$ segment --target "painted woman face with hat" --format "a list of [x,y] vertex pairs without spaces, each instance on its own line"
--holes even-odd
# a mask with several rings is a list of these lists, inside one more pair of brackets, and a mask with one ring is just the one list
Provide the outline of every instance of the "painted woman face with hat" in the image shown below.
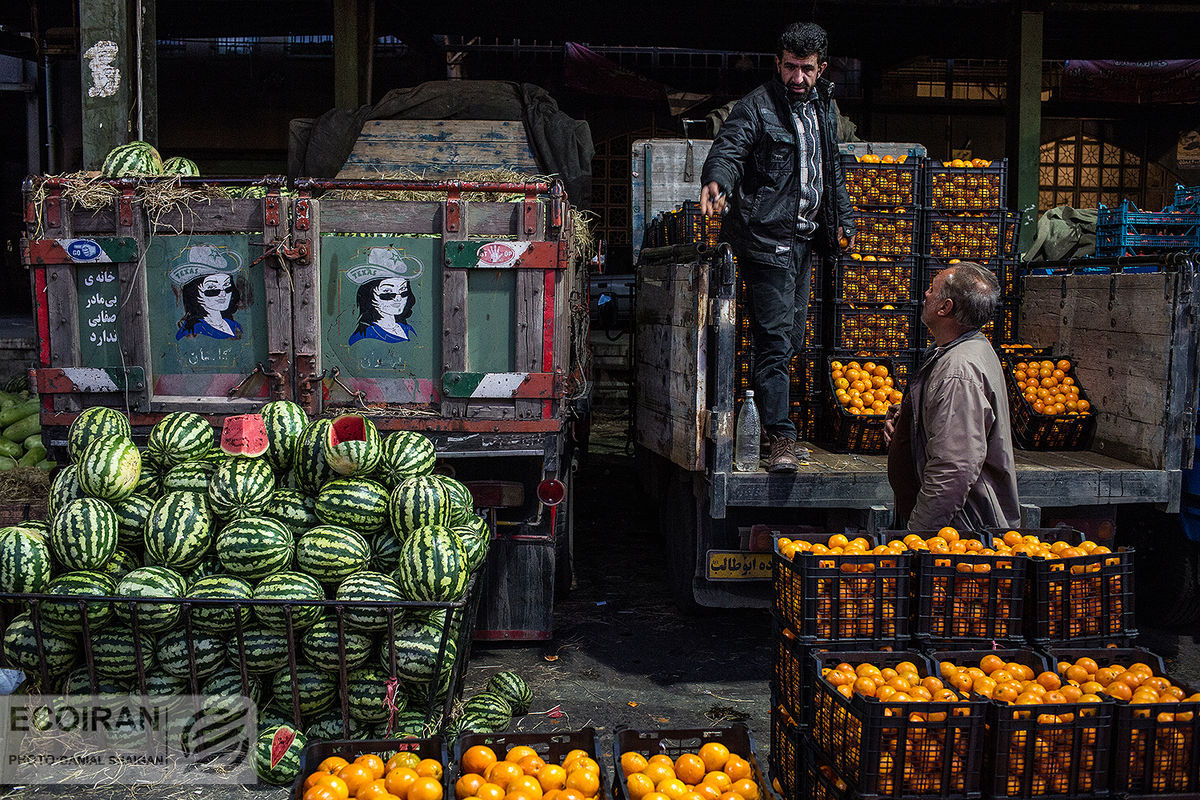
[[410,340],[416,332],[407,321],[411,315],[416,301],[409,282],[421,274],[422,266],[416,259],[389,248],[371,248],[368,253],[367,262],[347,270],[346,276],[359,286],[356,296],[359,318],[358,324],[348,341],[351,346],[362,339],[371,339],[388,343],[397,343]]
[[225,249],[212,245],[196,245],[186,249],[183,254],[183,262],[170,271],[171,282],[179,287],[184,307],[184,317],[180,320],[176,340],[186,337],[205,336],[216,339],[241,338],[241,326],[233,316],[240,304],[240,294],[234,278],[240,266],[240,256]]

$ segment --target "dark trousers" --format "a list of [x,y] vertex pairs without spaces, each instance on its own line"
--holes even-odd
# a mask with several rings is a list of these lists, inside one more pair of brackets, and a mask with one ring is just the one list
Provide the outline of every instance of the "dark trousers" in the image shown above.
[[790,365],[793,357],[804,345],[810,292],[812,252],[810,242],[795,242],[789,266],[783,267],[739,260],[739,269],[745,280],[750,324],[753,364],[752,381],[763,430],[770,436],[782,435],[794,439],[797,435],[795,426],[789,418]]

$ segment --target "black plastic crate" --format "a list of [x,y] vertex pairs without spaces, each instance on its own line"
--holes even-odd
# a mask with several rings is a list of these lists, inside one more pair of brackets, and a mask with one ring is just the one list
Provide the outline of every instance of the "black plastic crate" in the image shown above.
[[771,745],[768,764],[772,786],[785,800],[802,800],[808,795],[804,791],[805,782],[802,775],[803,762],[801,729],[795,720],[776,696],[771,705]]
[[[545,732],[462,733],[453,746],[453,763],[447,770],[450,788],[462,774],[461,766],[463,754],[471,747],[481,745],[491,748],[500,760],[504,760],[505,754],[515,746],[528,746],[548,764],[560,765],[570,752],[577,749],[585,751],[599,766],[599,782],[601,796],[608,785],[601,749],[597,746],[595,729],[590,726],[575,731]],[[616,776],[620,777],[622,773],[618,762]],[[454,796],[452,789],[448,797]]]
[[668,240],[665,244],[677,244],[698,243],[710,247],[716,247],[719,241],[722,218],[720,215],[705,215],[701,213],[699,201],[685,201],[680,209],[663,214]]
[[918,306],[913,302],[886,304],[860,304],[834,303],[834,336],[833,345],[835,349],[871,352],[916,349],[916,328],[918,324]]
[[[913,636],[925,647],[961,647],[1023,644],[1025,639],[1024,618],[1024,600],[1027,589],[1028,559],[1021,556],[945,554],[921,550],[914,553]],[[959,530],[959,539],[973,539],[990,548],[991,534]],[[883,531],[881,535],[885,543],[909,535],[909,531]],[[917,533],[923,540],[937,533],[930,531]]]
[[923,185],[921,160],[915,157],[906,159],[903,163],[863,163],[852,154],[843,154],[841,158],[847,190],[854,206],[864,208],[912,206],[921,204]]
[[[1133,800],[1144,798],[1194,798],[1200,795],[1200,703],[1175,702],[1135,703],[1121,700],[1116,703],[1112,737],[1113,763],[1113,791]],[[1074,662],[1085,656],[1093,659],[1101,667],[1119,664],[1126,668],[1139,661],[1150,666],[1157,677],[1165,677],[1183,690],[1185,698],[1196,693],[1193,688],[1170,677],[1163,661],[1158,655],[1139,648],[1049,648],[1048,652],[1053,660]]]
[[802,734],[801,739],[801,762],[804,790],[802,797],[806,800],[852,800],[855,796],[846,781],[839,776],[830,762],[822,755],[814,742]]
[[[1079,388],[1079,399],[1089,404],[1088,413],[1065,413],[1051,414],[1039,413],[1020,388],[1015,373],[1018,364],[1031,358],[1027,355],[1013,354],[1005,356],[1005,379],[1010,407],[1014,440],[1019,447],[1032,450],[1089,450],[1095,433],[1097,413],[1076,374],[1073,357],[1065,357],[1070,362],[1070,368],[1064,372]],[[1064,357],[1049,360],[1061,361]]]
[[[613,757],[616,776],[621,776],[620,759],[623,753],[633,751],[648,757],[661,753],[669,756],[673,761],[687,753],[697,753],[702,746],[709,742],[718,742],[726,746],[732,754],[736,754],[750,763],[752,773],[751,778],[760,788],[760,796],[766,796],[768,786],[759,763],[753,739],[747,726],[740,722],[728,727],[653,730],[649,731],[619,727],[614,734]],[[613,785],[614,800],[630,800],[625,781],[615,778]]]
[[996,326],[996,337],[992,342],[997,345],[1007,344],[1017,340],[1019,336],[1019,319],[1020,305],[1019,300],[1004,298],[997,315]]
[[789,395],[792,401],[801,401],[812,398],[817,400],[823,394],[826,388],[822,380],[822,369],[825,362],[823,350],[803,350],[792,357],[790,372]]
[[1001,257],[1015,260],[1019,257],[1018,246],[1023,216],[1022,212],[1014,212],[1010,211],[1004,213],[1004,222],[1002,232]]
[[924,226],[922,254],[934,258],[956,258],[964,260],[984,261],[1002,258],[1004,243],[1003,239],[1005,212],[977,212],[955,213],[929,211],[924,216]]
[[916,350],[842,350],[831,350],[830,360],[837,360],[847,364],[851,361],[858,361],[864,364],[868,361],[877,361],[884,360],[889,366],[890,374],[893,379],[895,387],[903,391],[907,388],[909,379],[918,367],[920,351]]
[[855,212],[856,235],[855,250],[862,255],[901,257],[917,254],[922,228],[922,214],[920,208],[898,208],[887,211],[859,210]]
[[[859,798],[979,798],[987,702],[969,699],[926,702],[885,702],[855,694],[847,698],[823,676],[815,682],[815,712],[811,735],[818,748]],[[914,662],[922,676],[937,676],[936,667],[925,656],[914,652],[839,652],[813,654],[819,673],[842,662],[894,668],[903,661]]]
[[[1026,600],[1026,621],[1027,639],[1039,646],[1106,646],[1127,644],[1137,636],[1134,608],[1134,550],[1124,548],[1115,552],[1056,559],[1031,558],[1028,570],[1029,593]],[[1060,540],[1074,547],[1083,542],[1084,536],[1080,531],[1063,527],[1047,529],[1011,529],[1022,535],[1034,535],[1044,542],[1053,543]],[[989,532],[1002,537],[1006,531],[992,528]]]
[[914,283],[918,260],[915,256],[875,258],[877,257],[856,258],[841,256],[838,261],[835,272],[835,297],[839,302],[854,303],[880,303],[911,302],[915,295]]
[[1017,283],[1016,277],[1020,266],[1014,259],[1002,258],[979,260],[929,256],[922,259],[920,269],[919,293],[922,298],[938,272],[965,260],[978,264],[996,275],[1002,297],[1014,295]]
[[809,400],[789,403],[789,418],[796,428],[798,440],[811,442],[818,441],[823,434],[823,420],[825,419],[827,410],[825,404],[819,399]]
[[925,165],[925,202],[930,208],[942,211],[990,210],[1004,207],[1007,199],[1007,159],[999,159],[984,167],[955,167],[946,162],[928,160]]
[[[909,587],[911,560],[909,554],[829,554],[798,553],[790,560],[780,553],[777,538],[773,560],[774,608],[777,620],[794,634],[796,642],[806,645],[838,645],[866,650],[899,645],[909,638]],[[831,534],[796,534],[790,539],[824,545]]]
[[[900,361],[887,356],[875,356],[844,360],[841,356],[832,356],[827,359],[827,390],[826,403],[831,423],[830,428],[832,448],[839,452],[870,453],[881,453],[887,451],[883,436],[883,425],[886,418],[885,412],[855,413],[838,399],[836,386],[832,374],[833,364],[841,361],[848,365],[850,361],[859,360],[864,367],[869,363],[886,367],[895,384],[892,388],[882,387],[889,393],[884,406],[892,404],[891,391],[902,391],[901,386],[905,385],[911,366],[906,363],[903,369],[898,367]],[[872,390],[872,399],[878,399],[877,390]]]
[[447,748],[441,735],[427,738],[355,740],[309,740],[301,754],[299,772],[292,785],[290,795],[291,800],[302,800],[304,793],[303,785],[306,778],[314,772],[319,764],[329,757],[340,756],[351,762],[361,755],[373,754],[378,755],[386,762],[391,754],[398,752],[414,752],[422,759],[428,758],[438,760],[443,766],[442,784],[445,797],[453,797],[453,783],[450,778],[451,770]]

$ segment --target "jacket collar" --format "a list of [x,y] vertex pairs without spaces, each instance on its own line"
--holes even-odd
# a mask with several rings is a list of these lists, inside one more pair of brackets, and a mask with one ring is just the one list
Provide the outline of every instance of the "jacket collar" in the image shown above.
[[[776,72],[768,82],[768,89],[777,102],[781,103],[784,108],[790,108],[786,88]],[[815,101],[824,104],[829,104],[835,84],[824,77],[818,78],[814,86],[816,93]]]

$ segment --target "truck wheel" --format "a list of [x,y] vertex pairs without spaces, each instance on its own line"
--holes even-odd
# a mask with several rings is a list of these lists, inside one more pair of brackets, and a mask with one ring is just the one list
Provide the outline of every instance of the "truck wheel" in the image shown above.
[[695,496],[691,477],[675,473],[668,478],[664,501],[660,507],[660,526],[666,542],[670,591],[678,608],[683,614],[690,616],[700,615],[705,609],[695,600],[694,585],[700,517],[699,502]]
[[575,487],[573,461],[565,476],[566,492],[564,500],[557,508],[555,519],[554,539],[555,545],[555,599],[566,596],[573,586],[573,560],[574,514],[575,506],[574,499]]

